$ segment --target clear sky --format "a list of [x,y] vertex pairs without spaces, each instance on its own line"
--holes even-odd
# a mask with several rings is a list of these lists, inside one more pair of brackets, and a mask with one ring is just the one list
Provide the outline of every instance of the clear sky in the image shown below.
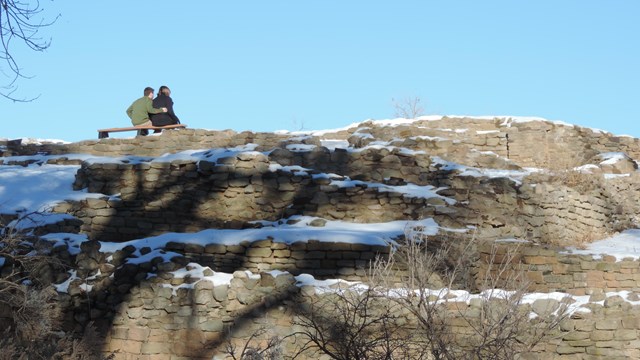
[[25,74],[35,77],[19,81],[16,96],[40,98],[30,103],[14,103],[0,98],[1,138],[33,137],[74,141],[97,138],[96,129],[130,125],[125,109],[148,87],[170,86],[177,116],[191,128],[265,131],[337,128],[368,119],[394,118],[393,99],[420,98],[426,114],[535,116],[640,137],[640,20],[640,1],[632,0],[504,0],[396,1],[364,0],[184,1],[143,0],[85,1],[57,0],[42,2],[47,17],[62,16],[41,34],[52,39],[51,47],[44,53],[33,53],[14,43],[13,52]]

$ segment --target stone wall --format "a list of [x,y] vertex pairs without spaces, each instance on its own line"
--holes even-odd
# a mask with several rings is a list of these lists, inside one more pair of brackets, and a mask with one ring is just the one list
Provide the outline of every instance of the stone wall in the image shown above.
[[[240,146],[250,143],[258,144],[258,151],[285,148],[288,144],[299,143],[320,145],[320,139],[334,139],[349,140],[351,146],[358,148],[370,144],[375,141],[419,151],[466,165],[490,167],[491,158],[482,153],[490,152],[520,167],[566,168],[581,165],[599,152],[624,152],[633,158],[640,158],[640,139],[612,134],[572,125],[542,121],[517,122],[509,118],[481,119],[444,117],[440,120],[420,120],[408,125],[383,126],[370,122],[365,122],[346,130],[326,132],[319,136],[300,136],[291,134],[236,132],[231,130],[217,131],[190,129],[166,131],[160,136],[136,137],[132,138],[91,140],[68,144],[19,145],[14,141],[5,142],[4,149],[0,147],[3,156],[43,153],[52,154],[89,154],[99,156],[118,156],[132,154],[143,156],[157,156],[167,153],[200,148],[205,149]],[[494,165],[499,166],[508,166],[502,160]]]
[[[98,240],[118,242],[172,232],[194,232],[210,228],[237,229],[263,226],[255,220],[275,221],[297,215],[318,216],[317,226],[323,226],[323,219],[365,223],[433,217],[441,226],[454,228],[473,227],[479,241],[507,238],[524,238],[535,244],[523,246],[510,269],[525,272],[533,291],[558,291],[590,298],[589,312],[578,312],[562,323],[556,340],[543,344],[527,357],[533,359],[576,359],[640,357],[640,308],[636,291],[640,286],[640,260],[561,254],[553,245],[576,245],[639,222],[640,206],[636,200],[640,187],[638,172],[590,186],[558,182],[463,176],[459,170],[445,168],[435,157],[469,166],[498,169],[519,169],[525,166],[543,166],[555,169],[568,169],[603,151],[625,152],[634,158],[640,157],[639,139],[621,137],[577,127],[538,121],[522,123],[506,120],[444,119],[391,127],[368,124],[320,136],[295,136],[283,134],[193,130],[166,131],[162,136],[94,140],[71,144],[20,145],[12,142],[0,150],[5,156],[42,153],[63,155],[50,163],[81,163],[74,189],[107,194],[104,198],[58,204],[53,211],[72,215],[76,218],[36,230],[36,234],[52,231],[83,232],[92,240],[81,245],[81,254],[61,256],[74,262],[75,279],[59,297],[67,308],[66,329],[83,331],[92,321],[105,336],[104,351],[117,351],[117,359],[210,359],[213,354],[220,354],[227,340],[241,344],[263,327],[282,335],[297,330],[292,322],[305,300],[316,296],[314,288],[296,286],[292,275],[307,273],[320,278],[363,279],[371,260],[378,254],[389,255],[389,249],[379,246],[311,241],[287,244],[269,238],[235,245],[169,243],[162,249],[143,248],[133,257],[134,248],[128,245],[112,254],[100,253]],[[200,160],[155,161],[143,158],[192,149],[230,148],[255,143],[257,152],[232,151],[229,156]],[[179,276],[173,271],[197,269],[205,265],[204,277],[217,272],[234,273],[230,284],[217,284],[196,275]],[[133,155],[114,162],[68,160],[63,154]],[[429,198],[406,195],[399,187],[408,184],[439,189]],[[331,150],[319,146],[321,138],[348,140],[353,148]],[[451,307],[477,314],[477,303],[451,303]],[[480,261],[470,274],[486,272],[489,266]],[[312,150],[300,150],[288,144],[316,145]],[[628,291],[625,298],[607,295],[608,291]],[[481,246],[479,260],[490,258],[489,250]],[[39,161],[14,158],[6,161],[17,163]],[[529,306],[533,312],[552,302]],[[63,282],[67,274],[55,274],[57,282]],[[459,322],[458,335],[469,331]],[[398,282],[404,274],[402,269],[395,269]]]
[[[270,337],[289,335],[298,330],[295,321],[319,295],[314,286],[300,286],[291,274],[278,272],[252,274],[242,270],[234,271],[230,281],[215,282],[214,271],[189,262],[189,258],[176,257],[170,262],[152,260],[139,264],[127,263],[127,250],[109,254],[99,253],[99,242],[86,242],[76,260],[78,277],[69,284],[67,293],[60,293],[61,300],[73,315],[65,317],[67,330],[82,329],[90,323],[106,334],[103,343],[103,351],[115,354],[115,359],[210,359],[215,355],[223,358],[227,342],[241,347],[249,341],[255,346],[264,345]],[[525,359],[623,359],[640,357],[640,344],[637,340],[640,329],[640,296],[633,290],[612,295],[604,292],[637,289],[638,260],[615,262],[610,258],[600,260],[585,256],[563,255],[537,247],[526,247],[516,262],[528,269],[528,277],[540,291],[565,290],[576,295],[586,294],[589,298],[583,308],[562,321],[550,340],[539,345],[526,355]],[[450,340],[465,344],[465,336],[471,332],[461,314],[468,320],[481,315],[482,301],[459,302],[454,297],[445,304],[451,316],[450,323],[456,337]],[[541,298],[531,303],[523,304],[523,310],[541,316],[548,316],[560,306],[559,300]],[[290,355],[297,347],[291,337],[282,343],[283,352]],[[405,325],[410,328],[417,326],[409,320]],[[176,270],[194,271],[187,275]],[[487,255],[488,247],[480,252]],[[92,291],[86,294],[87,284]]]
[[475,226],[478,236],[485,239],[516,238],[525,239],[535,242],[559,245],[575,245],[586,244],[610,234],[633,226],[639,222],[640,205],[634,200],[640,190],[640,174],[634,173],[627,176],[605,180],[596,176],[583,176],[584,181],[596,180],[596,185],[581,191],[579,186],[569,186],[559,182],[535,182],[528,180],[521,184],[506,178],[448,177],[438,184],[449,188],[441,195],[448,195],[457,200],[456,204],[451,207],[456,210],[437,217],[440,223],[462,223]]
[[[269,160],[265,155],[248,152],[210,162],[204,161],[187,161],[127,163],[84,163],[78,173],[74,188],[111,195],[119,193],[119,198],[89,199],[85,201],[64,203],[55,207],[53,211],[71,214],[83,221],[82,231],[97,239],[119,241],[168,232],[198,231],[209,228],[237,228],[256,226],[250,221],[263,220],[273,221],[295,215],[305,215],[331,219],[366,223],[423,218],[432,215],[447,202],[436,195],[432,198],[408,197],[388,186],[383,189],[362,182],[343,186],[331,182],[345,179],[337,175],[331,178],[314,170],[271,168]],[[379,170],[384,173],[386,168],[382,165]]]
[[[275,270],[286,271],[294,275],[309,274],[319,278],[338,278],[348,280],[359,281],[366,278],[370,263],[377,256],[387,256],[390,251],[389,247],[364,244],[332,243],[312,240],[290,244],[275,242],[269,239],[234,245],[212,244],[205,246],[192,244],[168,243],[164,249],[182,254],[190,261],[209,267],[215,271],[231,273],[239,269],[251,271],[255,273]],[[401,277],[401,272],[396,276]]]
[[[489,270],[503,267],[515,272],[524,271],[524,275],[530,286],[530,291],[543,292],[562,292],[577,295],[584,295],[603,296],[605,292],[635,291],[640,288],[640,259],[628,258],[619,260],[612,256],[605,255],[601,256],[573,254],[564,248],[527,244],[517,244],[506,242],[496,250],[489,244],[482,245],[479,250],[480,260],[478,264],[478,271],[482,274]],[[493,260],[493,265],[489,266],[489,259]],[[510,253],[513,257],[505,256]]]
[[[98,156],[120,156],[134,154],[138,156],[159,156],[164,154],[196,149],[207,149],[243,146],[251,143],[259,145],[258,150],[266,150],[286,146],[292,136],[273,133],[255,133],[246,131],[239,133],[231,130],[215,131],[196,129],[182,129],[178,130],[166,130],[159,136],[138,136],[130,138],[111,138],[96,140],[88,140],[72,143],[17,144],[9,145],[2,151],[2,156],[21,155],[48,154],[56,155],[63,154],[88,154]],[[302,143],[317,143],[317,138],[310,137],[297,142]]]
[[[115,352],[115,359],[210,359],[214,356],[229,358],[224,349],[228,342],[242,349],[252,334],[267,329],[265,333],[251,340],[251,346],[264,346],[270,337],[290,335],[295,329],[291,322],[296,315],[295,296],[299,291],[291,287],[293,282],[263,274],[258,280],[236,272],[230,286],[217,286],[205,281],[198,282],[193,290],[178,290],[174,295],[171,288],[153,284],[132,290],[131,301],[120,308],[115,316],[114,324],[105,340],[105,352]],[[631,304],[618,297],[612,297],[598,301],[595,297],[588,306],[592,313],[581,313],[562,322],[555,341],[541,344],[524,358],[531,359],[630,359],[640,357],[640,345],[637,341],[640,330],[640,307]],[[471,314],[478,303],[452,303],[448,305]],[[281,344],[283,354],[292,354],[297,347],[290,339]],[[237,321],[243,314],[259,312],[260,316],[250,321]],[[454,318],[454,332],[459,334],[470,331]],[[250,298],[257,292],[263,293],[260,298]],[[450,310],[455,314],[460,310]]]
[[440,156],[448,160],[471,166],[479,166],[470,153],[491,152],[505,158],[522,167],[569,168],[581,165],[599,152],[623,152],[634,158],[640,158],[640,139],[624,136],[615,136],[609,133],[573,125],[543,121],[516,121],[509,118],[495,118],[491,120],[484,119],[444,117],[440,120],[423,120],[404,125],[392,126],[381,126],[372,122],[360,124],[360,128],[354,131],[350,143],[358,148],[376,141],[388,141],[395,145],[417,150],[423,150],[433,155]]
[[[454,172],[441,170],[425,158],[404,156],[382,149],[353,154],[319,149],[319,151],[295,152],[276,150],[268,156],[254,152],[241,153],[212,161],[188,161],[124,163],[83,163],[76,180],[75,188],[111,195],[120,194],[119,198],[95,199],[59,205],[53,210],[74,215],[83,222],[82,231],[97,239],[120,241],[167,232],[198,231],[209,228],[237,228],[257,226],[251,221],[260,220],[273,221],[295,215],[303,215],[364,223],[433,217],[441,224],[454,227],[475,226],[478,236],[484,239],[508,237],[524,238],[536,242],[564,245],[589,242],[638,222],[639,204],[632,200],[640,190],[640,177],[637,173],[609,180],[591,175],[583,179],[601,179],[586,190],[551,181],[517,183],[506,178],[488,178],[473,176],[457,176]],[[439,188],[438,195],[428,198],[407,196],[394,187],[407,182]],[[362,180],[339,186],[344,174],[338,170]]]

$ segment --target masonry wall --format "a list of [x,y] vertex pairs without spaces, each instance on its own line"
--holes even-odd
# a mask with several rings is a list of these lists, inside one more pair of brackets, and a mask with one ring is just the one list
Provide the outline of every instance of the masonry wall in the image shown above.
[[[417,121],[409,125],[381,126],[366,122],[347,130],[324,133],[321,138],[348,140],[353,147],[362,147],[374,141],[385,141],[395,146],[421,151],[466,165],[489,167],[503,168],[516,164],[521,167],[566,168],[584,164],[585,160],[600,152],[624,152],[633,158],[640,158],[640,139],[615,135],[582,127],[542,121],[519,122],[508,119],[481,120],[470,118],[451,118],[445,117],[441,120]],[[77,153],[104,156],[118,156],[132,154],[143,156],[157,156],[167,153],[200,148],[205,149],[240,146],[250,143],[258,144],[257,151],[266,151],[277,148],[285,148],[289,144],[302,143],[312,145],[320,145],[320,136],[297,136],[285,134],[244,132],[238,133],[232,130],[214,131],[195,129],[184,129],[163,132],[162,136],[137,137],[125,139],[112,139],[90,140],[68,144],[21,145],[10,141],[5,143],[5,148],[2,152],[3,156],[43,153],[54,154],[70,154]],[[483,152],[492,152],[495,156],[489,156]],[[510,161],[506,163],[495,155]]]
[[[345,243],[323,242],[312,240],[290,244],[281,243],[268,239],[236,245],[211,244],[206,246],[192,244],[170,243],[164,249],[182,254],[190,261],[209,267],[215,271],[231,273],[239,269],[251,271],[256,273],[275,270],[286,271],[295,275],[306,273],[319,278],[337,278],[356,281],[366,278],[370,263],[377,256],[387,257],[391,248],[383,245],[353,244]],[[399,271],[397,277],[401,277],[403,272]]]
[[[83,243],[82,251],[76,258],[78,279],[71,283],[66,294],[60,294],[60,299],[74,315],[65,317],[67,330],[82,329],[90,323],[106,334],[103,344],[104,352],[115,352],[115,359],[209,359],[216,354],[223,356],[228,342],[242,347],[249,340],[254,345],[265,344],[269,337],[287,335],[296,331],[295,318],[303,314],[309,303],[319,296],[312,286],[297,286],[293,275],[262,272],[256,276],[239,269],[234,272],[230,283],[215,283],[196,276],[176,276],[174,271],[186,266],[187,270],[194,268],[187,258],[177,258],[169,262],[153,261],[137,264],[124,264],[128,256],[125,251],[112,254],[99,253],[99,242]],[[640,310],[637,278],[638,262],[629,260],[614,262],[610,257],[599,260],[584,256],[559,255],[543,248],[525,248],[517,262],[529,269],[529,277],[540,291],[565,290],[569,293],[589,296],[587,311],[576,312],[562,321],[549,341],[536,347],[532,353],[526,355],[526,359],[618,359],[640,357]],[[474,301],[467,303],[451,300],[443,311],[451,311],[451,323],[457,336],[451,340],[463,343],[470,330],[463,319],[456,320],[461,313],[470,318],[480,315],[480,303]],[[546,316],[561,305],[556,299],[541,299],[524,306],[523,310]],[[297,345],[290,339],[283,343],[283,351],[290,355]],[[606,295],[605,291],[629,290],[619,295]],[[211,277],[215,272],[205,269],[202,275]],[[108,255],[112,255],[112,264],[104,263]],[[84,292],[85,285],[91,285],[91,293]],[[416,325],[409,321],[405,324],[409,328]],[[256,339],[251,337],[264,330]],[[149,271],[157,275],[148,277]]]
[[576,245],[585,244],[603,238],[607,235],[630,227],[637,223],[640,206],[634,199],[640,188],[640,176],[635,173],[624,177],[598,181],[596,187],[580,191],[575,187],[570,187],[561,183],[527,182],[520,184],[505,178],[486,179],[473,177],[451,177],[442,181],[441,185],[449,188],[441,194],[446,194],[459,201],[452,207],[456,210],[437,216],[440,224],[466,224],[475,226],[477,236],[487,239],[514,238],[525,239],[543,244],[566,245]]
[[496,118],[492,120],[481,120],[470,118],[453,118],[445,117],[441,120],[417,121],[407,125],[389,126],[380,126],[365,122],[350,138],[352,145],[359,147],[364,146],[374,141],[391,141],[393,145],[406,147],[411,149],[422,150],[434,155],[469,166],[477,166],[482,152],[490,152],[505,158],[522,167],[538,167],[564,169],[581,165],[599,152],[624,152],[633,158],[640,158],[640,139],[624,136],[615,136],[608,133],[572,125],[541,121],[518,122],[507,118]]
[[[478,237],[485,239],[508,237],[524,238],[536,242],[560,245],[587,243],[639,221],[640,205],[632,200],[640,190],[640,176],[634,174],[616,179],[602,180],[597,187],[582,191],[559,183],[518,184],[506,178],[483,178],[448,174],[433,167],[418,167],[415,163],[404,165],[400,157],[384,151],[375,153],[369,151],[370,161],[349,157],[342,163],[316,158],[320,164],[332,163],[359,173],[375,166],[377,176],[393,174],[432,183],[441,190],[431,198],[411,197],[394,190],[392,186],[405,184],[404,178],[386,178],[387,189],[362,182],[343,187],[331,182],[342,179],[337,175],[332,179],[306,164],[309,168],[269,169],[272,161],[279,161],[288,167],[292,158],[308,163],[314,151],[303,154],[278,153],[272,158],[257,153],[243,153],[211,162],[174,161],[169,163],[145,162],[136,164],[84,163],[78,173],[74,188],[107,194],[120,194],[119,198],[95,199],[60,204],[53,210],[73,215],[82,221],[81,230],[92,238],[114,241],[121,241],[169,232],[198,231],[209,228],[240,228],[257,226],[251,221],[260,220],[273,221],[295,215],[302,215],[364,223],[433,217],[442,225],[456,227],[475,226]],[[335,154],[322,151],[319,156],[331,157]],[[380,161],[391,157],[398,161]],[[420,170],[411,174],[409,168]],[[447,201],[442,195],[456,201]]]
[[[183,291],[173,295],[171,289],[154,285],[141,287],[132,297],[132,302],[121,307],[116,316],[115,324],[105,341],[104,352],[115,352],[115,359],[209,359],[216,354],[221,357],[226,356],[224,348],[228,342],[242,349],[253,333],[266,328],[267,332],[252,340],[252,345],[265,345],[270,336],[291,334],[295,327],[291,324],[295,316],[295,299],[286,299],[281,307],[273,306],[269,299],[285,296],[282,289],[268,283],[276,281],[262,278],[258,280],[238,277],[230,287],[215,287],[210,283],[198,283],[195,290]],[[637,340],[640,329],[640,308],[618,298],[608,298],[602,305],[594,300],[590,305],[592,313],[579,315],[563,321],[557,335],[558,339],[540,345],[524,357],[528,359],[629,359],[640,357],[640,345]],[[246,297],[249,289],[268,292],[260,302]],[[254,320],[233,322],[239,315],[259,311],[261,316]],[[292,354],[296,344],[286,340],[282,346],[284,354]],[[468,308],[468,314],[472,313],[474,305],[450,303],[451,308]],[[459,335],[470,330],[458,325],[454,331]]]
[[[591,295],[595,297],[602,297],[606,292],[629,291],[633,292],[640,288],[640,259],[629,258],[621,259],[606,255],[602,256],[572,254],[571,252],[562,248],[528,244],[516,244],[507,242],[498,247],[497,251],[488,244],[483,245],[479,250],[480,258],[478,268],[480,273],[503,267],[516,272],[522,271],[530,286],[530,291],[543,292],[564,292],[575,295]],[[504,256],[510,252],[514,257]],[[507,265],[503,264],[505,260],[510,260]],[[489,260],[493,261],[493,265],[489,266]]]
[[[561,254],[551,245],[593,240],[593,236],[608,233],[638,221],[638,174],[606,181],[600,188],[581,191],[563,184],[519,184],[504,178],[490,179],[459,176],[432,161],[434,156],[466,165],[502,169],[517,169],[523,166],[571,166],[601,151],[622,151],[637,159],[640,155],[638,139],[616,137],[586,129],[542,122],[525,123],[463,119],[415,122],[412,126],[382,127],[370,126],[323,136],[348,140],[356,151],[317,149],[302,152],[286,146],[292,144],[320,145],[320,137],[297,138],[287,135],[185,130],[167,132],[161,136],[100,140],[61,145],[8,145],[3,154],[71,154],[154,156],[184,150],[242,146],[254,142],[263,154],[241,154],[210,161],[173,161],[169,163],[131,160],[127,163],[82,163],[74,188],[120,196],[59,204],[54,211],[73,215],[79,220],[67,220],[36,231],[86,232],[92,240],[121,241],[172,232],[193,232],[211,228],[237,229],[257,226],[253,220],[277,220],[300,214],[361,223],[434,217],[440,225],[454,227],[475,226],[479,240],[493,240],[508,237],[526,238],[538,245],[525,246],[512,269],[525,272],[535,291],[559,291],[590,297],[590,313],[579,313],[562,323],[558,339],[536,349],[530,359],[640,358],[640,309],[637,304],[640,261],[629,259],[618,262],[609,256],[597,261],[588,256]],[[68,306],[66,329],[82,330],[92,321],[106,334],[104,351],[117,351],[117,359],[205,359],[218,352],[227,340],[243,344],[259,328],[266,326],[283,335],[296,329],[291,323],[302,300],[315,296],[315,290],[295,285],[291,275],[266,274],[270,270],[288,270],[291,274],[308,273],[314,276],[361,280],[375,254],[388,255],[388,248],[369,245],[309,242],[286,244],[269,239],[229,246],[212,243],[208,246],[170,242],[165,249],[141,249],[142,255],[153,254],[149,261],[138,264],[127,262],[133,250],[129,246],[113,254],[100,254],[98,241],[85,242],[75,262],[78,279],[70,284],[68,294],[60,293],[60,300]],[[235,273],[230,285],[218,285],[193,278],[177,278],[172,271],[193,265],[193,261],[217,271]],[[458,201],[454,204],[440,197],[425,199],[406,196],[390,188],[381,191],[379,184],[402,185],[408,183],[446,187],[437,193]],[[336,186],[324,172],[362,181],[349,187]],[[412,151],[388,147],[362,148],[377,139]],[[627,299],[606,296],[605,291],[629,291]],[[163,260],[161,252],[177,253],[169,262]],[[480,260],[490,257],[487,249],[480,249]],[[260,278],[248,276],[245,270],[261,273]],[[481,261],[473,271],[488,269]],[[63,157],[51,162],[68,163]],[[90,293],[82,285],[92,285]]]
[[[179,130],[166,130],[159,136],[138,136],[130,138],[111,138],[96,140],[87,140],[74,143],[62,144],[7,144],[2,156],[19,155],[50,154],[54,155],[65,154],[88,154],[98,156],[120,156],[134,154],[140,156],[159,156],[164,154],[196,149],[228,148],[250,144],[258,144],[258,151],[267,150],[288,145],[291,136],[272,133],[255,133],[247,131],[238,133],[232,130],[214,131],[198,129],[181,129]],[[310,138],[297,142],[319,144],[316,138]]]
[[[335,184],[325,175],[319,177],[317,171],[271,170],[269,159],[264,155],[253,153],[242,154],[209,162],[174,161],[170,163],[155,162],[134,164],[84,163],[78,173],[74,188],[107,194],[119,194],[119,198],[95,199],[59,204],[53,211],[72,214],[85,224],[80,229],[94,238],[119,241],[171,231],[197,231],[209,228],[237,228],[257,226],[250,221],[261,220],[273,221],[295,215],[317,216],[322,218],[366,223],[406,219],[416,219],[431,216],[446,201],[437,197],[432,198],[408,197],[390,188],[381,190],[362,183],[344,187]],[[379,168],[384,173],[385,167]]]

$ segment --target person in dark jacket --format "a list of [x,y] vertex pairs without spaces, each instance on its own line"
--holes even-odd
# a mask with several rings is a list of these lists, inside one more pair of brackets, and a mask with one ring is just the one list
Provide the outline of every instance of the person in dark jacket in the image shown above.
[[[162,126],[176,124],[180,124],[180,120],[176,115],[173,109],[173,101],[170,96],[171,92],[167,86],[160,86],[157,97],[153,101],[153,107],[158,108],[166,108],[167,112],[156,114],[151,114],[151,121],[154,126]],[[159,132],[162,130],[157,130],[154,132]]]

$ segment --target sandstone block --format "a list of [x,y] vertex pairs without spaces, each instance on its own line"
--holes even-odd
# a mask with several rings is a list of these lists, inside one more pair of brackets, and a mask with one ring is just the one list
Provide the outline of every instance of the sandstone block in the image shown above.
[[142,344],[140,352],[142,354],[154,354],[169,353],[170,351],[170,347],[168,342],[146,342]]
[[118,351],[123,352],[129,354],[141,354],[142,352],[142,347],[143,341],[128,340],[126,341],[125,341],[121,344],[121,348],[117,349]]
[[614,332],[610,330],[594,330],[590,335],[590,339],[594,341],[609,341],[614,339]]
[[141,341],[146,341],[148,338],[150,334],[150,329],[146,328],[138,327],[130,327],[128,331],[128,337],[127,335],[128,340]]
[[272,253],[272,250],[268,247],[261,247],[259,248],[250,248],[246,250],[246,256],[253,257],[260,257],[262,258],[271,257]]
[[619,329],[614,332],[614,339],[617,341],[629,341],[638,339],[638,332],[635,330],[623,329]]
[[222,320],[220,319],[210,319],[198,325],[200,326],[198,327],[204,331],[211,332],[220,332],[224,329],[224,325]]

